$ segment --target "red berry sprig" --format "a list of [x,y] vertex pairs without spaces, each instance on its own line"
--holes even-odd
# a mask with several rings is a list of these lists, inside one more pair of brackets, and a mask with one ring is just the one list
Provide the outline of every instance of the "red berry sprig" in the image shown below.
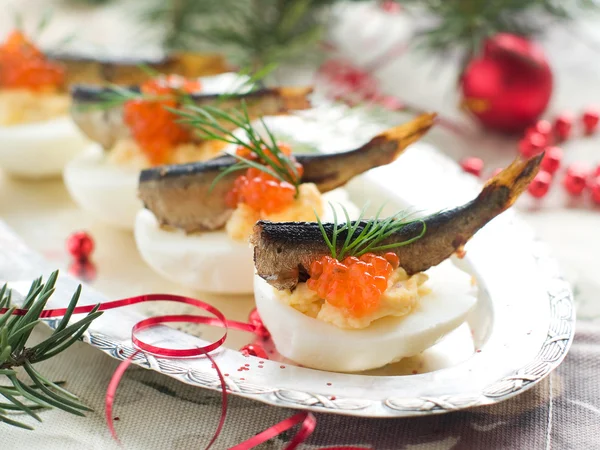
[[68,252],[74,259],[69,267],[69,273],[74,276],[84,281],[92,281],[96,276],[96,265],[89,259],[95,247],[93,238],[87,233],[83,231],[79,231],[71,234],[66,241],[66,248]]

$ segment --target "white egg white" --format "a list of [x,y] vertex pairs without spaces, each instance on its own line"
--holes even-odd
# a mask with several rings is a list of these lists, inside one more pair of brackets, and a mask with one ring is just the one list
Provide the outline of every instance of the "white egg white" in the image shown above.
[[143,207],[137,193],[140,170],[134,167],[126,166],[121,166],[107,162],[104,151],[99,144],[89,144],[84,151],[67,164],[63,175],[66,187],[74,201],[84,210],[106,223],[124,229],[133,229],[137,212]]
[[[254,267],[253,260],[253,250],[249,243],[232,240],[226,232],[222,230],[187,235],[181,230],[162,230],[155,216],[151,211],[143,209],[137,213],[134,231],[137,247],[144,261],[159,274],[172,281],[195,290],[214,293],[249,294],[253,292]],[[338,189],[324,195],[324,199],[334,202],[341,222],[343,217],[339,204],[345,207],[352,219],[358,216],[358,208],[349,201],[344,190]],[[330,210],[323,218],[327,221],[332,220],[332,214]]]
[[12,175],[27,178],[42,178],[60,175],[68,162],[90,142],[78,129],[69,117],[65,116],[43,122],[0,127],[0,168]]
[[428,270],[430,293],[420,298],[417,307],[405,317],[386,317],[375,321],[365,329],[342,329],[332,324],[309,317],[287,305],[277,298],[273,287],[261,278],[255,275],[255,298],[258,311],[265,325],[270,332],[275,346],[281,355],[306,367],[334,372],[355,372],[377,368],[420,353],[433,345],[464,322],[468,314],[477,302],[476,290],[471,284],[471,276],[459,269],[449,260]]

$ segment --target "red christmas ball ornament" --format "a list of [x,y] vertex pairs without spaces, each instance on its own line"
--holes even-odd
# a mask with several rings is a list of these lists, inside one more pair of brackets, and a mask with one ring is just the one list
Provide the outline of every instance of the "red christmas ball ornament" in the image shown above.
[[596,174],[596,176],[592,178],[589,184],[589,186],[591,197],[594,203],[600,205],[600,176]]
[[95,264],[93,262],[83,259],[85,260],[76,260],[72,262],[68,269],[70,274],[75,277],[83,281],[87,282],[91,282],[96,278],[97,272]]
[[534,124],[547,107],[551,96],[553,83],[552,73],[542,49],[535,43],[523,37],[507,33],[501,33],[485,40],[483,55],[470,60],[461,77],[461,87],[463,98],[462,104],[486,127],[504,132],[519,132]]
[[270,333],[264,325],[256,308],[254,308],[249,315],[249,323],[254,326],[254,333],[258,336],[264,339],[268,339],[270,337]]
[[483,169],[484,165],[483,160],[479,158],[475,157],[470,157],[462,160],[460,164],[464,171],[473,175],[479,177]]
[[67,238],[66,245],[67,251],[76,259],[80,261],[88,260],[94,249],[95,245],[93,240],[91,236],[87,233],[83,231],[79,231],[72,234]]
[[555,121],[554,126],[555,133],[557,138],[561,141],[567,140],[570,136],[572,129],[573,118],[571,114],[567,113],[563,113],[557,117]]
[[567,192],[572,196],[577,196],[581,195],[586,187],[587,182],[587,178],[589,173],[588,169],[582,164],[575,163],[570,166],[567,171],[563,180],[563,185]]
[[537,132],[533,132],[528,134],[519,141],[518,147],[519,151],[524,158],[530,158],[542,152],[545,147],[547,142],[547,138],[543,135]]
[[246,356],[252,356],[257,357],[263,359],[269,359],[267,353],[261,345],[257,344],[250,344],[245,346],[240,349],[240,353]]
[[561,148],[553,146],[554,147],[547,147],[543,158],[541,162],[541,169],[553,175],[560,167],[563,156],[563,152]]
[[531,182],[528,187],[528,191],[533,197],[537,198],[541,198],[545,196],[548,192],[550,188],[552,180],[552,175],[544,170],[540,170]]
[[597,129],[598,125],[600,121],[600,111],[594,107],[590,107],[583,112],[582,120],[584,127],[585,133],[589,135],[594,133]]

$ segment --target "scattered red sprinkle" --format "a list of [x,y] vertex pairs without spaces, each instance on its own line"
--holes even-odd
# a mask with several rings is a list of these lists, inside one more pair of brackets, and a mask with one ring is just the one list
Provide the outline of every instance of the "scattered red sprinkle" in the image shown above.
[[262,365],[258,365],[258,368],[261,369],[265,366]]
[[582,117],[582,121],[584,125],[585,133],[589,135],[589,134],[593,134],[596,130],[598,126],[600,119],[600,111],[595,107],[588,107],[584,112]]
[[121,419],[118,417],[114,417],[113,421],[114,419],[114,421],[118,421]]
[[264,364],[264,361],[259,361],[259,364]]
[[545,120],[539,120],[535,125],[528,130],[528,132],[536,132],[541,134],[545,136],[551,136],[553,129],[552,125],[549,121]]
[[589,187],[591,195],[593,202],[599,205],[600,205],[600,175],[596,175],[590,182]]
[[552,179],[552,175],[546,171],[540,170],[528,187],[528,191],[533,197],[537,198],[541,198],[545,196],[549,191]]
[[554,128],[556,136],[561,140],[565,140],[569,138],[572,128],[573,116],[569,113],[562,113],[556,120],[554,124]]
[[247,363],[247,364],[244,365],[247,367],[249,367],[251,365]]
[[240,378],[241,381],[244,381],[246,379],[244,378]]
[[336,400],[336,396],[331,396],[330,399],[331,400],[333,401]]
[[563,152],[561,148],[553,146],[551,147],[547,147],[543,158],[541,164],[541,168],[546,171],[552,174],[556,172],[560,167],[563,156]]
[[329,382],[328,381],[327,386],[331,386],[333,384]]
[[483,169],[484,165],[482,158],[473,157],[469,157],[462,160],[460,164],[464,171],[478,177]]
[[285,365],[281,365],[280,367],[281,369],[285,369],[287,367]]
[[563,180],[563,185],[566,190],[570,195],[574,196],[578,196],[582,194],[587,184],[587,179],[589,171],[585,165],[578,163],[574,163],[569,167],[565,176]]
[[477,353],[481,353],[481,349],[477,349],[476,351]]
[[222,374],[225,376],[229,376],[229,374],[227,373]]

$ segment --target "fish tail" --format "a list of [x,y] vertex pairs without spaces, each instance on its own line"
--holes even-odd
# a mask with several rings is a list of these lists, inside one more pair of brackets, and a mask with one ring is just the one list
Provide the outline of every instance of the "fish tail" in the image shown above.
[[277,89],[279,94],[283,101],[283,110],[304,110],[310,108],[311,104],[308,97],[313,91],[313,87],[282,87]]
[[489,196],[493,193],[502,190],[507,191],[506,201],[502,209],[506,209],[513,205],[517,198],[523,193],[540,169],[540,165],[544,155],[544,152],[528,159],[518,157],[507,167],[487,182],[479,196],[481,198]]
[[397,141],[399,144],[399,149],[402,150],[423,137],[431,128],[435,124],[436,113],[426,113],[418,116],[409,122],[392,128],[385,131],[374,138],[375,140],[380,139],[384,139],[388,141]]

